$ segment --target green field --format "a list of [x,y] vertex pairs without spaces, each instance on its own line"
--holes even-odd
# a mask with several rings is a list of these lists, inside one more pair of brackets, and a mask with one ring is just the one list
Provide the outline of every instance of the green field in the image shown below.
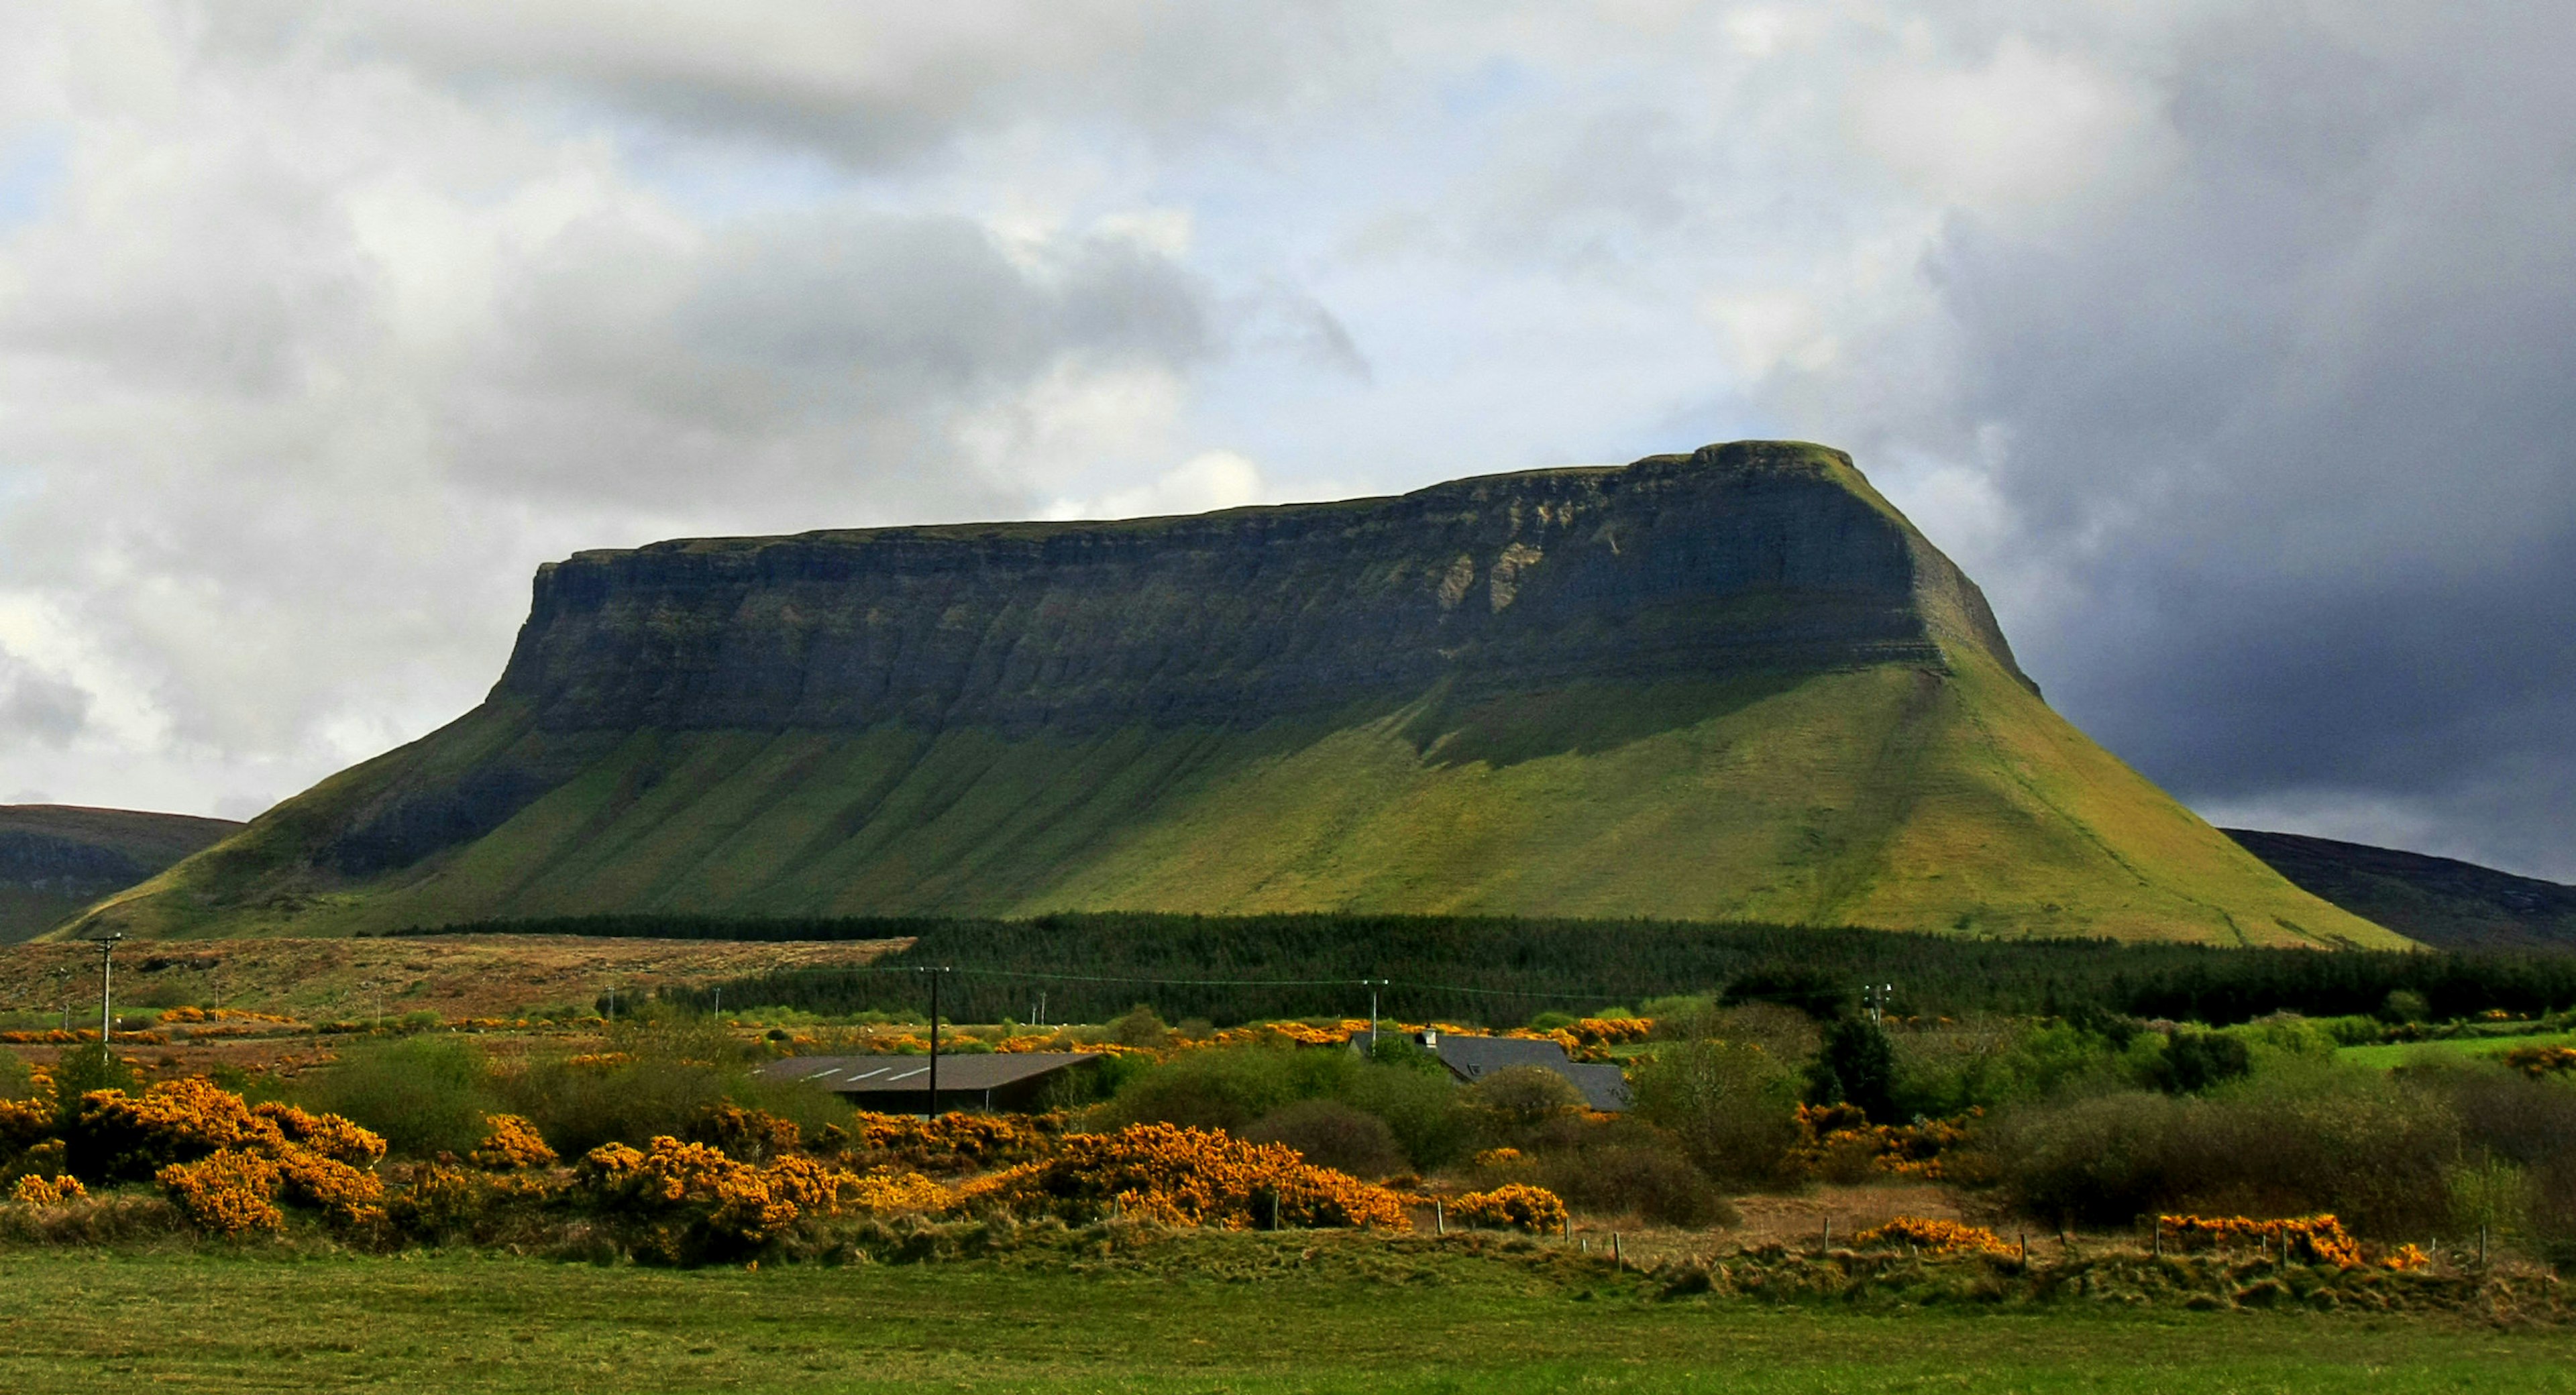
[[18,1252],[0,1289],[0,1387],[24,1393],[113,1389],[570,1391],[835,1390],[1537,1391],[1579,1390],[2262,1391],[2576,1390],[2576,1338],[2557,1330],[2497,1331],[2447,1320],[2234,1313],[1850,1311],[1648,1299],[1630,1281],[1537,1279],[1523,1266],[1477,1261],[1393,1277],[1343,1269],[1253,1281],[1008,1270],[984,1264],[673,1272],[452,1256],[306,1259]]
[[2576,1046],[2576,1031],[2495,1037],[2468,1037],[2409,1043],[2395,1043],[2340,1048],[2338,1060],[2385,1069],[2392,1068],[2420,1059],[2451,1061],[2498,1056],[2511,1049],[2527,1046]]

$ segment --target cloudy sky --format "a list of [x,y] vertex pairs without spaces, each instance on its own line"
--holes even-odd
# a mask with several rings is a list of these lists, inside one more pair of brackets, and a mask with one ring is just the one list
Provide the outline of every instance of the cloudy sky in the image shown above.
[[2212,818],[2393,843],[2576,880],[2576,82],[2576,8],[2522,3],[1816,3],[989,0],[856,6],[843,0],[15,1],[0,10],[0,797],[243,815],[469,708],[501,669],[538,561],[669,536],[984,517],[1151,513],[1406,489],[1444,478],[1788,434],[1839,444],[1988,588],[2021,655],[2063,712]]

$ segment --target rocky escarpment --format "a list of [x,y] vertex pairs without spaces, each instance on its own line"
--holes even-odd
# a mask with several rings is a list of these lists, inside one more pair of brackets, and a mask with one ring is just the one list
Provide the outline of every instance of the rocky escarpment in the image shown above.
[[816,532],[792,537],[690,540],[582,554],[539,569],[530,614],[492,702],[530,713],[537,733],[451,779],[399,792],[332,834],[320,857],[343,876],[393,869],[488,832],[636,730],[860,730],[891,721],[927,734],[955,728],[1078,739],[1128,725],[1249,727],[1317,711],[1411,702],[1436,689],[1453,705],[1580,682],[1641,684],[1895,664],[1944,667],[1943,642],[1970,645],[2020,676],[1981,593],[1872,491],[1843,453],[1800,443],[1746,442],[1611,467],[1548,470],[1454,481],[1397,497],[1116,522],[1017,523]]
[[532,613],[494,696],[525,700],[547,730],[856,728],[887,720],[1085,734],[1132,721],[1244,725],[1380,697],[1410,698],[1445,680],[1464,698],[1583,680],[1639,682],[1887,662],[1944,664],[1936,631],[1945,627],[2010,666],[2010,653],[1976,589],[1869,491],[1841,453],[1787,443],[1739,443],[1612,468],[1544,471],[1453,482],[1394,498],[1115,523],[968,525],[664,543],[630,551],[584,553],[539,571]]
[[438,733],[336,776],[94,914],[139,934],[319,933],[498,918],[667,911],[716,915],[1029,914],[1055,909],[1420,911],[1762,920],[2014,935],[2098,934],[2250,943],[2396,943],[2394,936],[2294,889],[2062,722],[2020,672],[1979,591],[1832,449],[1797,443],[1738,443],[1631,464],[1468,478],[1397,497],[1120,522],[953,525],[677,542],[577,556],[543,569],[512,661],[484,704]]

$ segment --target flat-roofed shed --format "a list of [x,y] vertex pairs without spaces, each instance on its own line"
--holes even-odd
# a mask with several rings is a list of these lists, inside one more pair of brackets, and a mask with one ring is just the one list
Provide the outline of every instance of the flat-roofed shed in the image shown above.
[[[1098,1057],[1088,1053],[1027,1053],[942,1054],[938,1060],[939,1109],[1034,1113],[1047,1107],[1051,1088],[1078,1072],[1097,1068]],[[925,1055],[793,1056],[760,1066],[756,1073],[770,1079],[806,1081],[839,1095],[859,1109],[888,1113],[923,1113],[929,1108],[930,1058]]]

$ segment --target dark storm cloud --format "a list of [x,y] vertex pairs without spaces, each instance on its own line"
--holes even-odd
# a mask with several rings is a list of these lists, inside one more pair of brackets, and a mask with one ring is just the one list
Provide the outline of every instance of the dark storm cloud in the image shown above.
[[[1928,268],[1956,335],[1951,430],[2000,433],[1996,488],[2017,521],[2010,548],[2058,589],[2014,639],[2063,711],[2185,799],[2216,811],[2387,810],[2378,832],[2563,878],[2576,871],[2576,408],[2576,83],[2576,14],[2553,6],[2391,11],[2367,29],[2294,9],[2210,26],[2179,46],[2165,113],[2181,151],[2173,172],[2090,223],[2026,237],[1963,215],[1947,231]],[[2374,816],[2346,811],[2337,831],[2368,835]]]

